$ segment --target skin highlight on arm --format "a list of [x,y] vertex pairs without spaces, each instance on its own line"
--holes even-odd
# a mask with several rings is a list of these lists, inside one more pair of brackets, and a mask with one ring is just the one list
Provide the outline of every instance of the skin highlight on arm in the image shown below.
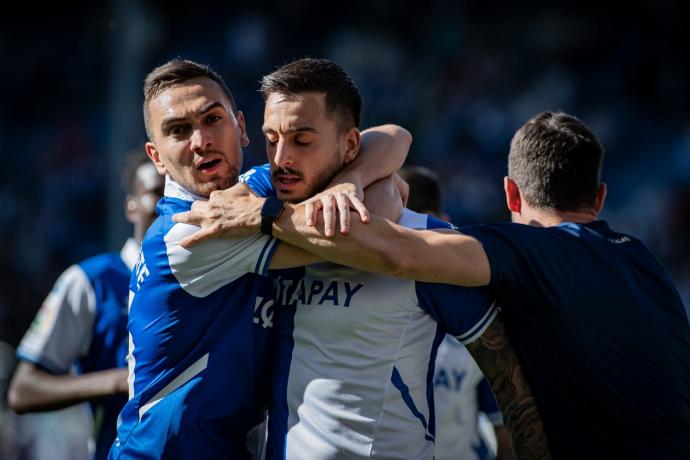
[[21,361],[16,370],[8,394],[8,402],[11,409],[20,414],[30,412],[50,411],[67,407],[83,402],[117,394],[127,394],[128,390],[127,381],[127,368],[110,369],[78,375],[55,375],[39,368],[32,363]]

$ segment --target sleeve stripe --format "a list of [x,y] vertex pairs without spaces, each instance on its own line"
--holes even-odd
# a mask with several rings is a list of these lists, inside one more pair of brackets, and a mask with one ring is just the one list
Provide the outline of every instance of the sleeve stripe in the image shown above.
[[469,343],[475,340],[480,336],[481,336],[486,329],[491,323],[498,313],[498,309],[495,300],[485,314],[477,323],[474,327],[464,334],[459,335],[455,337],[464,344]]
[[277,240],[273,237],[269,237],[260,254],[256,264],[254,272],[258,274],[266,274],[268,270],[273,253],[277,246]]

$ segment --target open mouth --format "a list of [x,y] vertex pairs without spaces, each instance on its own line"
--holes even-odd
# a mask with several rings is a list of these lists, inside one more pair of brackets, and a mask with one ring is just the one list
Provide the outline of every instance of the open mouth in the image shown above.
[[201,163],[197,168],[198,170],[206,172],[215,169],[216,166],[220,164],[221,160],[219,159],[214,159],[209,161]]

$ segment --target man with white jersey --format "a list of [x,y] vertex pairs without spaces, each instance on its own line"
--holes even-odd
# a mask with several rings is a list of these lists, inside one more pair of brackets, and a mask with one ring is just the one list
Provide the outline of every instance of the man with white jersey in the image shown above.
[[[121,423],[109,458],[250,458],[245,444],[248,431],[260,421],[266,401],[270,364],[267,353],[271,338],[273,297],[272,281],[264,276],[269,268],[286,268],[306,264],[316,258],[262,234],[228,241],[212,241],[187,250],[179,242],[197,228],[171,221],[172,214],[189,210],[194,200],[206,200],[212,192],[233,186],[242,165],[242,147],[248,144],[243,117],[222,78],[208,67],[178,58],[154,69],[146,78],[144,88],[144,116],[148,136],[147,153],[160,174],[165,176],[165,193],[157,207],[158,217],[147,233],[130,284],[129,357],[129,383],[130,399],[121,412]],[[409,143],[396,127],[386,126],[362,132],[362,143],[371,147],[354,168],[363,171],[357,178],[365,185],[396,170],[404,160]],[[360,146],[360,131],[350,131],[337,138],[348,163]]]
[[[436,460],[465,459],[469,460],[512,459],[512,454],[509,438],[503,422],[501,413],[488,382],[465,347],[452,336],[447,335],[439,347],[436,358],[434,381],[434,397],[436,412],[437,431],[434,454]],[[440,219],[447,220],[442,210],[442,195],[440,178],[433,172],[422,166],[407,166],[399,171],[399,175],[409,185],[408,209],[418,212],[430,214]]]
[[[534,394],[554,458],[567,459],[687,459],[690,446],[690,329],[683,303],[670,276],[639,239],[614,230],[598,216],[604,204],[606,186],[601,180],[604,149],[592,130],[576,117],[560,112],[543,112],[534,116],[515,132],[508,155],[508,175],[503,179],[506,202],[513,222],[465,227],[463,233],[415,232],[373,215],[365,229],[355,220],[350,234],[330,239],[318,229],[309,230],[309,215],[304,205],[288,205],[273,226],[275,236],[310,249],[326,259],[344,261],[351,266],[400,277],[468,286],[487,286],[500,302],[507,328]],[[245,227],[259,220],[257,205],[245,204],[250,212],[243,216],[242,208],[224,210]],[[492,349],[500,345],[500,335],[483,335],[478,344]],[[230,220],[214,222],[225,236],[232,234]],[[502,408],[509,430],[511,414]],[[473,343],[468,346],[471,352],[483,354]]]
[[[121,251],[98,255],[70,267],[60,277],[46,299],[17,351],[20,362],[15,372],[8,395],[9,406],[19,413],[52,411],[87,401],[91,402],[96,428],[95,459],[105,459],[115,437],[117,415],[127,400],[127,372],[125,359],[127,352],[127,287],[144,233],[155,217],[155,204],[162,194],[163,182],[142,149],[130,153],[124,177],[127,194],[124,213],[133,225],[133,236],[128,239]],[[66,427],[74,417],[84,417],[80,408],[73,408],[68,412],[55,412],[55,420],[62,420]],[[93,429],[90,421],[82,428],[84,437],[90,436]],[[54,441],[50,441],[50,458],[58,458]],[[67,458],[76,458],[76,452],[72,451]],[[34,423],[39,424],[41,419],[34,419]],[[77,373],[71,373],[74,366]]]
[[[277,338],[270,400],[267,458],[405,458],[433,458],[435,428],[432,383],[435,353],[447,331],[466,343],[486,334],[499,336],[491,359],[483,361],[512,424],[514,446],[520,458],[546,458],[548,453],[537,412],[514,353],[502,333],[500,321],[493,321],[498,309],[490,296],[483,290],[415,282],[383,277],[326,262],[296,272],[277,274],[277,301],[280,305],[274,316]],[[360,100],[351,78],[333,62],[315,59],[302,59],[284,66],[262,79],[261,91],[265,101],[264,124],[269,164],[246,173],[243,179],[261,198],[251,195],[238,196],[234,191],[216,193],[208,203],[199,203],[192,211],[174,217],[175,221],[202,224],[204,229],[183,239],[182,244],[194,250],[196,241],[205,240],[237,215],[241,234],[271,233],[282,208],[281,200],[299,202],[319,193],[345,162],[331,133],[357,127],[361,113],[350,108],[359,104],[338,104],[338,94],[349,93],[351,99]],[[398,220],[402,226],[415,229],[440,228],[449,230],[452,226],[430,216],[403,210]],[[385,181],[368,190],[368,205],[376,212],[391,187]],[[307,202],[313,208],[341,203],[337,195],[317,196]],[[351,255],[344,253],[332,259],[349,264]],[[341,230],[349,225],[346,217],[340,219]],[[257,221],[255,211],[261,207],[262,219]],[[311,239],[302,239],[303,246],[308,250]],[[332,221],[332,214],[325,212],[324,219]],[[339,217],[348,215],[339,208]],[[222,222],[214,229],[213,220]]]

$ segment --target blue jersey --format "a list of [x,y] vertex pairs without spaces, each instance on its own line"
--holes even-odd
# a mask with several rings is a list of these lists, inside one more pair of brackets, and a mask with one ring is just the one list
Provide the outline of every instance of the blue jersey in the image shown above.
[[[495,317],[498,309],[486,290],[417,282],[380,276],[329,263],[323,263],[281,274],[277,279],[276,338],[269,417],[267,458],[311,459],[342,458],[391,458],[424,459],[433,457],[435,430],[433,379],[436,352],[447,332],[467,343],[479,337]],[[422,229],[450,226],[431,217],[405,210],[401,219],[401,225]],[[262,196],[271,193],[266,167],[251,170],[241,179]]]
[[[125,358],[127,353],[127,302],[129,278],[138,250],[137,244],[131,238],[119,253],[115,252],[98,255],[71,267],[63,273],[50,293],[18,349],[19,358],[33,363],[55,374],[68,374],[73,365],[78,373],[87,373],[126,366]],[[117,416],[126,401],[126,396],[113,395],[91,402],[97,424],[95,459],[105,459],[115,438]]]
[[110,454],[111,458],[164,458],[235,459],[250,458],[245,446],[247,433],[259,422],[267,397],[268,348],[271,335],[272,282],[264,276],[278,241],[263,235],[233,240],[215,240],[202,243],[187,250],[179,242],[199,228],[172,222],[172,214],[190,210],[193,199],[199,199],[167,177],[165,195],[156,207],[159,216],[147,232],[139,259],[131,278],[129,324],[130,343],[129,366],[130,399],[122,411],[118,435]]
[[524,368],[540,411],[554,458],[581,459],[690,459],[690,327],[680,298],[668,274],[641,242],[630,236],[612,231],[603,220],[584,225],[571,223],[545,228],[509,223],[467,227],[461,230],[475,237],[483,244],[491,266],[490,286],[505,314],[508,331]]

